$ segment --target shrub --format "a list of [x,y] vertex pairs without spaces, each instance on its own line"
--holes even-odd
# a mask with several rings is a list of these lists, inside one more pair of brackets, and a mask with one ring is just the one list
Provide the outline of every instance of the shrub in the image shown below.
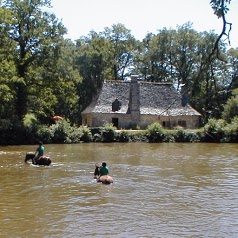
[[20,121],[16,119],[14,120],[1,119],[0,122],[0,144],[3,145],[9,145],[26,144],[27,142],[27,137],[26,135],[27,133],[24,127]]
[[200,140],[198,134],[194,133],[196,132],[185,130],[181,127],[176,127],[176,131],[174,136],[175,142],[199,142]]
[[26,114],[23,119],[23,123],[24,127],[31,128],[36,128],[39,124],[39,123],[36,117],[33,113],[28,113],[30,114]]
[[146,135],[146,132],[142,131],[141,132],[131,133],[130,132],[129,139],[131,142],[148,142],[148,139]]
[[81,126],[79,129],[80,133],[80,140],[84,142],[88,142],[92,141],[92,134],[90,128],[89,128],[85,126]]
[[102,137],[101,133],[95,133],[92,138],[93,141],[96,142],[101,142],[102,141]]
[[117,136],[119,142],[129,142],[129,138],[130,139],[128,131],[123,130],[119,132]]
[[174,133],[174,131],[166,130],[164,132],[164,137],[163,142],[175,142]]
[[80,129],[75,126],[71,126],[70,123],[64,120],[60,121],[57,121],[56,124],[51,125],[50,128],[52,135],[52,142],[55,143],[76,143],[80,141],[80,135],[81,137],[80,130]]
[[164,138],[164,134],[162,126],[158,123],[154,123],[150,125],[149,125],[146,130],[146,135],[150,143],[151,142],[162,142]]
[[45,143],[52,143],[53,133],[50,127],[46,126],[47,125],[43,125],[39,127],[36,133],[36,140],[41,141],[43,141]]
[[110,124],[105,124],[103,128],[102,129],[102,142],[114,142],[116,134],[115,130],[117,129],[113,126],[113,124],[108,123]]
[[238,117],[234,117],[231,122],[231,123],[226,125],[225,130],[225,136],[224,141],[229,142],[238,142]]
[[232,97],[228,99],[228,100],[224,106],[224,110],[222,115],[223,119],[230,123],[232,119],[236,117],[237,115],[238,117],[238,89],[234,89],[232,93]]
[[215,142],[221,142],[225,134],[224,127],[225,129],[226,123],[223,119],[209,119],[208,123],[204,126],[204,132],[206,135],[206,141]]

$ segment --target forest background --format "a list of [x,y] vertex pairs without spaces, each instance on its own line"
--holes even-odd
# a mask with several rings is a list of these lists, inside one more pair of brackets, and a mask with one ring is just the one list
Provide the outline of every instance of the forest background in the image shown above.
[[[104,80],[126,80],[132,74],[139,75],[141,80],[153,82],[172,82],[179,92],[181,85],[185,85],[189,94],[191,105],[202,114],[202,126],[212,121],[214,125],[219,125],[223,128],[227,125],[233,125],[233,134],[238,132],[234,125],[238,124],[238,48],[229,48],[229,33],[231,24],[226,21],[226,16],[231,0],[211,0],[210,4],[214,11],[224,24],[219,36],[212,31],[199,32],[193,29],[193,24],[189,22],[172,29],[163,28],[156,33],[148,33],[143,40],[137,40],[123,24],[118,23],[106,28],[101,32],[92,31],[86,36],[82,36],[75,41],[65,38],[67,30],[56,15],[47,10],[51,4],[51,0],[0,0],[0,133],[0,144],[34,143],[39,139],[50,142],[74,142],[80,140],[86,129],[81,129],[81,133],[74,129],[81,125],[81,113],[89,104],[94,96],[101,87]],[[55,123],[51,119],[55,114],[64,118],[64,123]],[[66,134],[70,134],[72,139],[67,138]],[[223,36],[228,37],[225,41]]]

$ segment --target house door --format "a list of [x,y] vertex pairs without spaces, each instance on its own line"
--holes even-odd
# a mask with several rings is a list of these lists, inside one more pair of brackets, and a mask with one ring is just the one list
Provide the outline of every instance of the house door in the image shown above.
[[115,126],[118,130],[118,126],[119,122],[118,118],[112,118],[112,122],[113,126]]

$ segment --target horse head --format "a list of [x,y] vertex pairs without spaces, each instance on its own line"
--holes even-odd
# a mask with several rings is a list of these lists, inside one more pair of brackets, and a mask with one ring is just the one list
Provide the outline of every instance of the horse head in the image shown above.
[[95,166],[94,177],[96,177],[100,175],[100,166],[96,165]]

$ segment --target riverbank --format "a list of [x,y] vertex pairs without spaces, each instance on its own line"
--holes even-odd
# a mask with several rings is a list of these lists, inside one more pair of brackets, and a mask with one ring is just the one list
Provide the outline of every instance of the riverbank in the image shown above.
[[0,131],[0,145],[12,145],[35,144],[41,141],[45,144],[69,144],[85,142],[85,143],[94,142],[100,142],[104,143],[115,142],[138,142],[159,143],[190,142],[203,142],[236,143],[238,142],[238,122],[227,124],[222,120],[211,119],[204,127],[197,129],[187,129],[182,127],[178,127],[169,129],[164,128],[158,123],[151,124],[145,130],[137,129],[139,130],[125,129],[117,130],[112,124],[108,124],[103,127],[97,128],[91,128],[84,126],[73,126],[65,121],[56,122],[58,123],[51,125],[41,125],[37,127],[19,127],[5,131],[3,130]]

